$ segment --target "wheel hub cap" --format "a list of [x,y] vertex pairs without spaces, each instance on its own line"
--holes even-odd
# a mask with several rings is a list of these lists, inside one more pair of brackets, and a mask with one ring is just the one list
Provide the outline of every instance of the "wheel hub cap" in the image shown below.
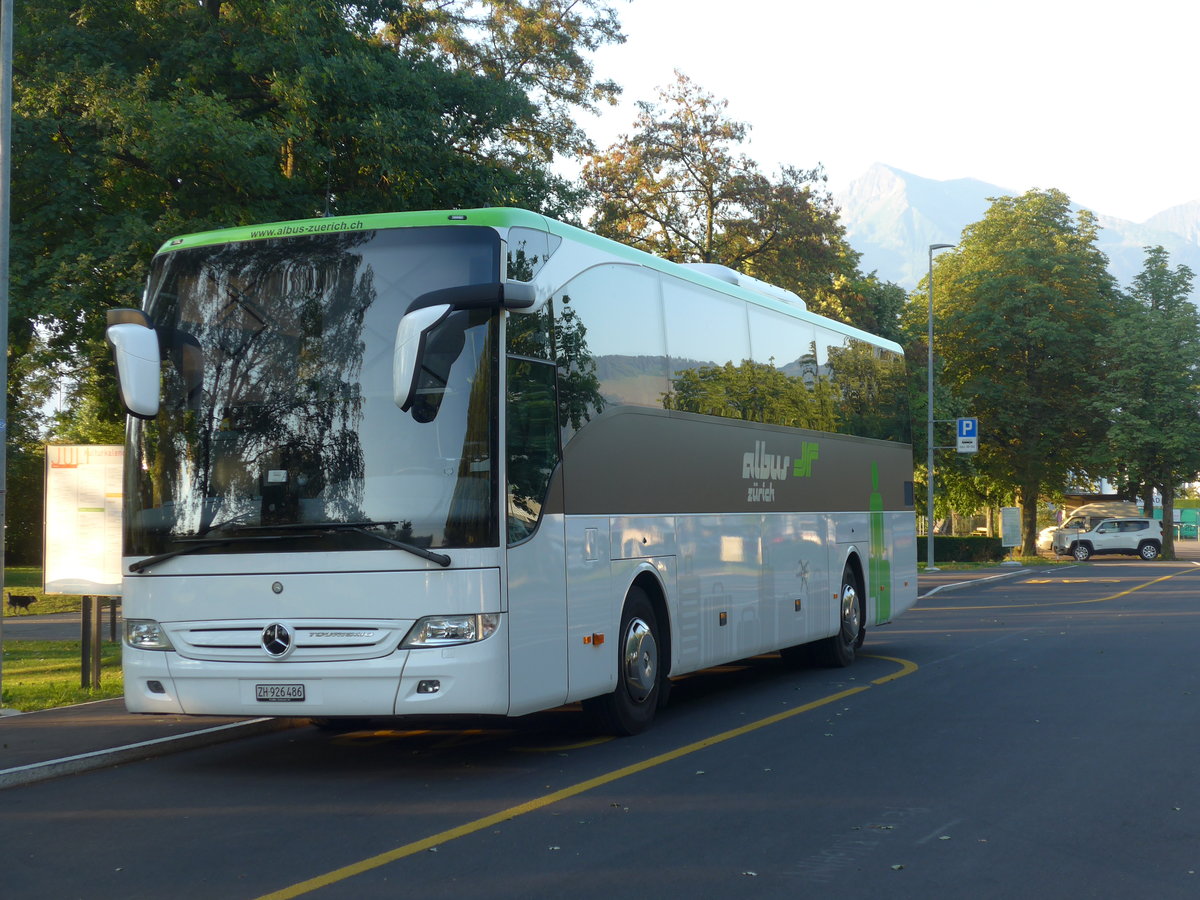
[[635,618],[630,623],[625,638],[623,652],[623,675],[626,687],[633,700],[640,703],[648,697],[655,687],[657,676],[657,647],[653,634],[645,621]]

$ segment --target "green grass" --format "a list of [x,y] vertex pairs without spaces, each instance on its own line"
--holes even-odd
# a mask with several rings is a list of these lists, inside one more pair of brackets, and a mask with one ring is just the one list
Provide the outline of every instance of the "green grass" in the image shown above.
[[[11,566],[5,568],[5,583],[2,607],[4,616],[15,615],[19,616],[60,612],[79,612],[82,607],[82,597],[75,595],[44,594],[42,590],[43,576],[41,567],[31,566]],[[12,610],[7,603],[9,593],[21,596],[33,596],[36,601],[26,610]]]
[[[938,560],[935,564],[940,571],[968,571],[998,568],[1002,562],[966,562],[944,561]],[[1070,558],[1057,558],[1049,556],[1035,556],[1031,557],[1016,557],[1015,562],[1024,567],[1050,567],[1074,564],[1074,560]],[[920,555],[918,562],[918,571],[923,573],[926,569],[926,563],[924,555]],[[1013,560],[1013,557],[1006,557],[1005,561]]]
[[122,696],[123,682],[120,664],[120,644],[104,642],[101,649],[101,683],[98,688],[84,689],[80,687],[81,671],[81,646],[79,641],[22,641],[5,641],[3,657],[3,676],[1,706],[26,712]]
[[[119,643],[103,642],[101,654],[101,683],[98,688],[84,689],[80,687],[82,654],[80,641],[30,641],[5,638],[4,645],[1,707],[30,711],[74,704],[120,696],[123,690]],[[42,568],[11,566],[5,568],[4,595],[0,603],[4,616],[14,618],[59,612],[81,612],[83,598],[73,595],[47,595],[42,592]],[[8,593],[34,597],[35,601],[28,610],[13,610],[7,605]],[[106,603],[102,609],[102,635],[107,633],[108,614]]]

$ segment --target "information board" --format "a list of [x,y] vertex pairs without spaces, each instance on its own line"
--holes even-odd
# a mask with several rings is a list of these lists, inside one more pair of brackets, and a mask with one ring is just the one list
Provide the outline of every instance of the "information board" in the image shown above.
[[1014,507],[1005,507],[1000,510],[1001,516],[1001,534],[1002,546],[1006,548],[1013,548],[1021,545],[1021,533],[1020,508]]
[[50,594],[99,595],[113,596],[121,594],[121,524],[123,447],[108,445],[48,445],[46,449],[44,558],[44,592]]

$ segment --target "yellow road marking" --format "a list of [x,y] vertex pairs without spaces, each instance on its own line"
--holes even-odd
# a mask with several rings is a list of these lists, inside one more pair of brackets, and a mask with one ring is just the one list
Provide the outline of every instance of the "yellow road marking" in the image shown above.
[[581,742],[558,745],[548,745],[540,747],[534,746],[516,746],[509,748],[512,752],[531,753],[545,753],[564,752],[579,749],[583,749],[612,741],[613,736],[598,736]]
[[[260,900],[287,900],[326,887],[418,853],[552,805],[559,802],[705,749],[869,690],[872,686],[868,685],[850,688],[803,705],[709,737],[578,783],[451,829],[446,830],[263,896]],[[902,666],[900,671],[872,681],[871,685],[882,685],[913,673],[919,668],[916,664],[902,659],[864,654],[864,657],[881,659]]]
[[1122,579],[1114,578],[1051,578],[1047,579],[1029,579],[1020,583],[1037,585],[1058,583],[1067,584],[1094,583],[1121,583]]
[[908,612],[915,613],[931,611],[961,611],[995,609],[1039,609],[1049,607],[1094,604],[1106,602],[1120,598],[1181,575],[1197,573],[1195,569],[1185,569],[1180,571],[1154,579],[1148,582],[1108,596],[1088,600],[1066,601],[1053,601],[1040,603],[991,605],[975,606],[934,607],[914,607]]

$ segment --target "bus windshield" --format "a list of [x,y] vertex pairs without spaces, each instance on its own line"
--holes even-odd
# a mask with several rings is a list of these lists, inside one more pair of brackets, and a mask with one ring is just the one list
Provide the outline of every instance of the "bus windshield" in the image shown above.
[[125,554],[169,554],[194,541],[197,552],[239,552],[389,549],[385,538],[423,549],[497,546],[498,536],[496,473],[497,315],[489,310],[455,311],[428,340],[430,352],[420,403],[403,413],[393,403],[392,365],[397,326],[410,301],[430,290],[499,280],[501,240],[493,228],[462,226],[408,228],[259,240],[175,250],[157,256],[148,286],[146,312],[159,338],[163,363],[161,411],[151,420],[131,420],[126,477]]

